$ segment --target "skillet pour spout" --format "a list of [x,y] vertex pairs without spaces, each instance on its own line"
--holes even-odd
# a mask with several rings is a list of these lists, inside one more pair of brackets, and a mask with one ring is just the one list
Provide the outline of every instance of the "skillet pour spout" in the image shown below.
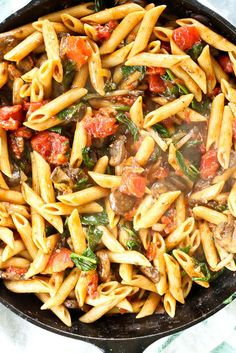
[[[76,312],[72,313],[72,318],[73,324],[71,328],[66,327],[52,314],[48,311],[40,311],[40,303],[37,298],[30,295],[15,294],[6,290],[6,289],[0,281],[0,302],[21,317],[32,323],[52,332],[92,343],[103,349],[104,352],[121,353],[140,353],[144,351],[146,347],[158,339],[189,327],[207,318],[225,306],[224,301],[234,293],[236,289],[236,276],[231,272],[226,270],[222,276],[215,282],[211,282],[211,287],[207,290],[199,286],[194,287],[191,294],[186,301],[186,305],[178,307],[177,314],[173,319],[163,314],[154,315],[137,320],[132,316],[124,316],[105,317],[93,324],[83,324],[78,321],[78,316]],[[170,9],[174,13],[181,18],[186,17],[205,16],[201,19],[206,21],[208,25],[227,38],[236,44],[236,29],[224,19],[213,11],[205,7],[194,0],[164,0],[162,1],[153,1],[157,4],[166,4]],[[38,17],[63,8],[75,5],[83,1],[69,0],[58,1],[48,0],[37,0],[30,2],[24,7],[9,17],[0,24],[0,32],[6,31],[33,21],[37,19]],[[104,0],[108,7],[114,6],[114,2]]]

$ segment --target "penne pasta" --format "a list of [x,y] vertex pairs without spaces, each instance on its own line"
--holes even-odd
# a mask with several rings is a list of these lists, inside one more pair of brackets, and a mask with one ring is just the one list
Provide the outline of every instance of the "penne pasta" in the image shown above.
[[179,64],[183,61],[187,60],[190,57],[187,55],[179,55],[159,54],[145,53],[141,53],[135,56],[134,56],[126,61],[125,64],[127,66],[139,65],[143,65],[149,67],[157,67],[170,68],[175,65]]

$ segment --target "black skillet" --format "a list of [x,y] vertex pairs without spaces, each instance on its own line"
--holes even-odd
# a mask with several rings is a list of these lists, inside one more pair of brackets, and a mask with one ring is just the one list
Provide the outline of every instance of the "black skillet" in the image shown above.
[[[122,353],[139,353],[143,352],[145,348],[158,339],[189,327],[205,319],[224,307],[223,301],[236,291],[236,274],[225,270],[223,275],[211,284],[210,289],[205,289],[199,286],[195,286],[192,290],[191,294],[187,299],[185,305],[178,305],[175,318],[172,319],[166,315],[155,315],[142,319],[136,320],[134,316],[123,315],[112,317],[105,317],[93,324],[87,325],[79,322],[77,313],[72,313],[73,323],[72,329],[64,325],[49,311],[41,311],[39,302],[36,297],[29,295],[21,295],[12,293],[6,290],[0,282],[0,302],[21,317],[47,330],[76,339],[80,339],[94,344],[102,348],[105,352]],[[167,4],[174,14],[179,16],[179,18],[199,15],[204,16],[201,20],[236,44],[236,29],[224,19],[213,11],[203,6],[196,1],[192,0],[166,0],[164,1],[156,1],[157,4],[163,3]],[[80,1],[69,1],[38,0],[33,1],[0,24],[0,32],[12,29],[20,25],[31,22],[40,16],[62,8],[77,4]],[[107,7],[112,6],[111,1],[107,1]]]

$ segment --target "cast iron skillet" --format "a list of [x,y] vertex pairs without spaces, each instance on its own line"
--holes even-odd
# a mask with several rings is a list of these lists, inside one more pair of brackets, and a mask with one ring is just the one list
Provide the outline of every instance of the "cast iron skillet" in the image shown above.
[[[158,339],[165,336],[187,328],[205,319],[224,307],[223,301],[235,292],[236,288],[236,274],[226,271],[217,281],[212,283],[210,289],[205,289],[199,286],[194,287],[191,294],[187,299],[185,305],[178,305],[175,318],[171,319],[166,315],[155,315],[142,319],[136,320],[134,316],[128,315],[112,317],[105,317],[93,324],[87,325],[79,322],[77,313],[73,313],[73,325],[71,329],[64,325],[49,311],[41,311],[39,302],[36,297],[29,295],[23,295],[15,294],[6,290],[0,282],[0,302],[14,312],[28,321],[52,332],[96,344],[107,352],[120,353],[141,353],[145,348]],[[174,13],[180,17],[188,17],[192,15],[202,15],[206,17],[205,22],[233,42],[236,43],[236,29],[229,23],[213,11],[203,6],[196,1],[192,0],[167,0],[163,1],[156,1],[157,4],[163,3],[167,3]],[[31,2],[25,7],[8,18],[4,22],[0,24],[0,32],[9,30],[23,24],[30,22],[40,16],[62,8],[66,5],[67,7],[79,3],[79,1],[65,1],[37,0]],[[107,1],[108,6],[112,6],[111,1]]]

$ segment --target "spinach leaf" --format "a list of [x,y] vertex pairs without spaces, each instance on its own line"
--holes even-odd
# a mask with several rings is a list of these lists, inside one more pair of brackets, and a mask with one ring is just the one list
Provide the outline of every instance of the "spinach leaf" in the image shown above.
[[169,138],[171,136],[169,131],[166,127],[159,123],[156,124],[151,127],[157,132],[158,132],[161,137],[165,138]]
[[199,267],[200,265],[201,273],[202,271],[205,277],[192,277],[192,280],[195,281],[206,281],[208,282],[211,278],[211,274],[209,269],[205,262],[199,262],[196,260],[195,259],[196,263],[196,267]]
[[81,221],[82,225],[87,225],[94,226],[101,225],[105,225],[109,223],[108,217],[105,211],[105,209],[103,212],[94,214],[86,215],[82,215],[81,217]]
[[89,154],[91,149],[89,148],[91,147],[84,147],[82,150],[82,156],[84,165],[89,169],[92,169],[95,165],[95,161],[91,158]]
[[199,175],[199,171],[193,164],[187,165],[185,160],[181,152],[180,151],[176,151],[176,159],[179,165],[179,166],[184,174],[186,176],[192,181],[194,182],[198,177]]
[[82,255],[77,255],[79,254],[73,253],[70,256],[70,257],[77,267],[82,271],[89,271],[95,269],[96,269],[98,262],[98,258],[90,248],[87,248],[83,253]]
[[230,304],[236,297],[236,293],[235,291],[232,295],[223,301],[224,304]]
[[58,126],[54,126],[56,127],[52,127],[48,129],[48,131],[53,132],[60,134],[62,134],[62,127]]
[[178,97],[182,95],[183,94],[188,94],[189,92],[189,91],[185,86],[178,82],[178,81],[175,76],[171,71],[170,69],[166,69],[166,73],[160,77],[163,79],[163,80],[172,82],[173,84],[174,85],[170,86],[167,85],[166,96],[172,95],[176,97]]
[[156,162],[161,155],[161,153],[162,153],[160,148],[157,144],[155,147],[155,148],[148,161],[149,163],[153,163]]
[[195,43],[191,49],[187,51],[187,53],[194,61],[198,61],[197,60],[201,53],[204,47],[204,44],[202,43],[197,43],[196,45]]
[[94,6],[95,12],[98,12],[104,9],[105,8],[105,4],[104,0],[96,0],[94,1],[95,3],[95,8]]
[[56,234],[57,232],[57,231],[52,225],[48,225],[45,227],[46,237],[47,237],[53,234]]
[[89,180],[87,176],[85,176],[81,178],[76,180],[76,182],[74,186],[74,189],[78,191],[81,190],[82,190],[89,187],[90,186],[92,185],[87,181]]
[[85,105],[82,103],[78,103],[80,104],[73,105],[70,107],[63,110],[57,114],[57,118],[67,122],[76,121],[80,120],[80,113],[83,108],[85,108]]
[[227,210],[228,210],[228,205],[226,204],[222,205],[218,205],[214,207],[214,210],[221,212],[223,212]]
[[125,226],[122,226],[122,230],[123,228],[127,233],[129,238],[126,243],[126,246],[128,250],[132,250],[141,251],[141,243],[137,233],[132,229],[129,228]]
[[189,244],[188,246],[181,248],[178,249],[182,251],[187,254],[188,254],[191,248],[191,247]]
[[121,67],[121,69],[122,75],[124,79],[128,78],[128,76],[130,76],[133,72],[138,71],[142,74],[140,78],[141,81],[144,77],[146,72],[146,67],[144,66],[125,66],[125,65]]
[[87,235],[88,243],[89,248],[93,250],[94,252],[94,250],[100,241],[103,234],[103,232],[93,226],[89,226]]
[[211,102],[210,98],[205,96],[202,100],[201,102],[197,102],[196,99],[193,99],[192,103],[191,101],[191,106],[194,110],[203,115],[209,115],[210,111],[210,106]]
[[134,139],[136,141],[138,140],[139,132],[138,128],[135,123],[126,116],[126,114],[122,113],[118,113],[116,116],[116,118],[119,122],[124,124],[128,128]]
[[63,68],[63,79],[62,84],[65,88],[69,89],[71,85],[75,75],[76,69],[76,65],[73,61],[69,60],[68,60],[64,63]]
[[114,109],[119,112],[129,112],[130,110],[130,106],[122,105],[118,106],[114,106]]

